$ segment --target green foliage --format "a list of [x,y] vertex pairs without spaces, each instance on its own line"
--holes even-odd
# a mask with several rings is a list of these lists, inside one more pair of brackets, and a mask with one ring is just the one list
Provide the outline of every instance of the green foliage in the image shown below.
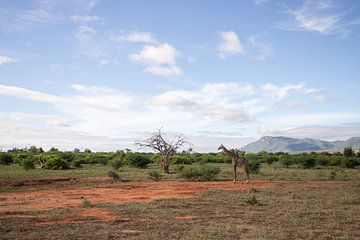
[[285,155],[281,158],[280,159],[280,163],[286,167],[286,168],[290,168],[288,167],[294,164],[290,157]]
[[318,156],[316,159],[316,164],[323,166],[328,166],[330,162],[329,157],[330,156]]
[[122,159],[116,158],[112,160],[111,160],[110,164],[111,166],[114,170],[118,170],[120,168],[124,165],[124,161]]
[[146,168],[149,163],[150,163],[150,159],[149,156],[137,153],[127,153],[126,156],[126,160],[129,164],[130,166],[138,168]]
[[191,155],[175,155],[171,157],[171,162],[174,164],[192,164],[193,162],[193,158],[192,160]]
[[59,155],[55,154],[50,154],[52,155],[45,155],[45,168],[48,169],[57,170],[61,170],[68,169],[69,167],[68,163],[65,160],[61,159]]
[[261,164],[259,161],[249,161],[249,172],[253,174],[258,174],[260,172],[260,168]]
[[159,171],[154,170],[149,172],[148,171],[148,175],[152,180],[156,181],[160,181],[162,176]]
[[353,168],[360,165],[360,160],[358,158],[354,157],[347,157],[343,159],[343,161],[342,165],[347,168]]
[[84,200],[83,198],[82,205],[83,208],[87,208],[91,207],[91,205],[90,201],[85,198]]
[[0,152],[0,164],[8,165],[12,163],[13,163],[13,156],[11,154],[7,153]]
[[187,179],[185,180],[202,181],[211,181],[216,180],[216,179],[220,172],[220,168],[212,166],[204,165],[199,168],[200,169],[192,168],[184,168],[180,173],[180,178]]
[[265,160],[267,164],[271,165],[273,162],[278,161],[277,157],[273,155],[270,155],[266,157]]
[[27,170],[34,169],[35,167],[34,159],[32,158],[27,158],[23,160],[22,165],[25,170]]
[[259,200],[258,199],[255,195],[248,195],[243,198],[243,202],[249,205],[261,205]]
[[80,161],[78,160],[74,160],[71,162],[71,166],[75,168],[81,168],[82,166]]
[[337,175],[335,170],[331,171],[330,174],[329,179],[331,180],[335,180],[336,176]]
[[344,147],[343,155],[346,157],[350,157],[355,156],[355,154],[354,150],[350,147],[346,147],[345,149]]
[[120,176],[116,171],[112,170],[110,170],[109,172],[108,170],[108,175],[111,179],[116,181],[119,180],[120,180]]
[[309,168],[313,168],[315,165],[315,159],[311,156],[306,156],[300,159],[300,163],[302,166],[302,167],[307,169]]
[[184,169],[184,165],[177,165],[176,168],[176,172],[179,173]]

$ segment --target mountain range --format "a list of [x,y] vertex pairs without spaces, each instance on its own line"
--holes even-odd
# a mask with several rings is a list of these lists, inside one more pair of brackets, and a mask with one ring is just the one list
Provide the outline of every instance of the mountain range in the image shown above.
[[296,152],[327,151],[331,152],[338,151],[342,151],[346,147],[351,147],[355,149],[360,148],[360,137],[353,137],[346,140],[331,141],[327,141],[309,138],[300,139],[280,136],[273,137],[271,136],[264,136],[257,141],[250,143],[240,149],[249,152],[258,152],[262,151],[275,152]]

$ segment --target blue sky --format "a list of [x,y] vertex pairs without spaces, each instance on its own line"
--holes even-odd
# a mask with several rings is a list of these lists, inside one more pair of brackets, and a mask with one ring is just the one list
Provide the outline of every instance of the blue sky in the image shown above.
[[184,133],[197,151],[215,151],[220,142],[232,147],[240,147],[263,136],[283,136],[337,140],[360,135],[360,113],[358,109],[360,84],[360,3],[356,1],[285,1],[263,0],[233,1],[190,1],[160,0],[156,1],[74,0],[64,1],[60,0],[16,1],[0,1],[0,149],[35,145],[47,148],[54,146],[64,149],[89,148],[96,150],[134,149],[134,140],[146,138],[152,132],[162,127],[170,139],[173,134]]

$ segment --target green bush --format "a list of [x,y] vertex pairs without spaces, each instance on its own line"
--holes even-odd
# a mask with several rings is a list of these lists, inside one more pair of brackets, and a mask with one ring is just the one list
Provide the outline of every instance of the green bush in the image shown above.
[[126,159],[130,166],[138,168],[146,168],[147,166],[150,162],[149,156],[141,155],[143,154],[133,153],[130,153],[126,154]]
[[198,179],[199,175],[199,170],[194,168],[183,168],[180,173],[179,177],[187,180],[194,180]]
[[124,164],[123,160],[118,158],[114,158],[116,159],[111,160],[110,164],[111,166],[114,170],[117,170],[123,166]]
[[280,160],[280,163],[287,168],[289,168],[289,166],[293,165],[293,162],[289,156],[284,155]]
[[343,160],[343,161],[342,165],[347,168],[353,168],[360,165],[360,162],[358,158],[354,157],[345,157]]
[[62,159],[57,155],[46,155],[45,158],[45,168],[48,169],[57,170],[61,170],[68,169],[69,167],[68,163],[64,160]]
[[309,168],[313,168],[315,165],[315,159],[313,157],[309,156],[309,157],[306,156],[300,159],[300,163],[302,166],[302,167],[307,169]]
[[184,165],[177,165],[176,168],[176,172],[179,173],[184,169]]
[[173,157],[172,155],[171,162],[174,164],[192,164],[193,162],[192,158],[190,157],[192,156],[184,155],[174,155]]
[[185,168],[181,171],[179,176],[184,179],[196,181],[211,181],[216,180],[217,177],[220,172],[220,168],[212,166],[208,166],[204,165],[199,168],[200,169],[192,168]]
[[261,164],[259,161],[249,161],[249,172],[253,174],[258,174],[260,172],[260,168]]
[[8,153],[4,153],[0,152],[0,164],[8,165],[12,163],[13,163],[13,157],[12,155]]
[[248,204],[249,205],[261,205],[260,202],[255,195],[249,195],[243,198],[244,203]]
[[271,165],[272,163],[278,160],[276,156],[270,155],[271,156],[267,156],[265,160],[267,164]]
[[221,171],[219,167],[209,166],[203,165],[205,166],[201,166],[199,172],[199,180],[204,181],[211,181],[216,180],[217,177],[220,172]]
[[116,172],[117,171],[112,170],[108,171],[108,175],[111,179],[117,181],[115,180],[120,180],[120,175]]
[[75,168],[81,168],[82,167],[81,162],[80,160],[74,160],[71,162],[71,166]]
[[32,158],[27,158],[23,160],[22,165],[25,170],[27,170],[34,169],[35,167],[34,159]]
[[162,176],[161,175],[159,171],[154,170],[149,172],[148,171],[148,175],[152,180],[156,181],[160,181]]
[[329,162],[329,157],[325,156],[319,156],[318,158],[317,156],[316,163],[319,165],[324,166],[328,166],[330,161]]

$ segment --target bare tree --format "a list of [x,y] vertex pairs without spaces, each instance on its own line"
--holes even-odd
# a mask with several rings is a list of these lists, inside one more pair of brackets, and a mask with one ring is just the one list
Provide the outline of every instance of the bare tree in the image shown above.
[[185,136],[181,134],[180,135],[176,135],[173,140],[165,140],[161,131],[161,129],[157,129],[157,132],[155,132],[147,139],[142,142],[138,142],[134,144],[138,146],[141,148],[149,148],[159,153],[160,155],[161,164],[161,168],[163,172],[168,174],[169,172],[169,162],[172,155],[180,148],[186,144],[190,144],[185,140]]

